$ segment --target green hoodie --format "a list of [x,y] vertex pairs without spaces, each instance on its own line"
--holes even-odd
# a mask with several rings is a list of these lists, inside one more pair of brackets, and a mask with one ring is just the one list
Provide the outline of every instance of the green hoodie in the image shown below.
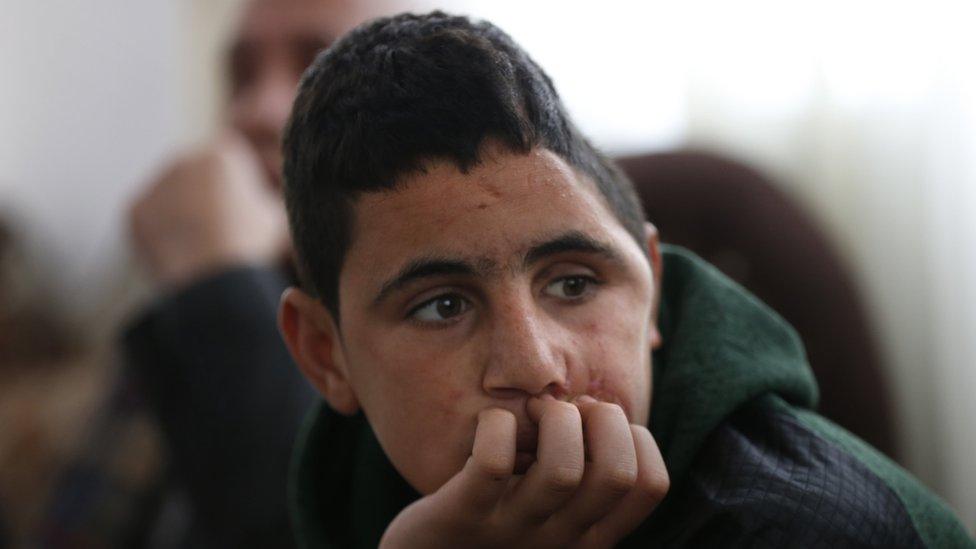
[[[947,507],[899,467],[861,441],[813,412],[818,392],[798,335],[777,314],[708,264],[683,249],[665,246],[660,328],[664,343],[655,353],[651,429],[664,457],[672,481],[670,493],[647,521],[622,544],[627,546],[782,545],[976,547]],[[419,495],[402,479],[389,462],[363,416],[344,418],[321,404],[309,414],[299,439],[292,470],[291,493],[293,520],[299,542],[306,547],[375,547],[390,521]]]

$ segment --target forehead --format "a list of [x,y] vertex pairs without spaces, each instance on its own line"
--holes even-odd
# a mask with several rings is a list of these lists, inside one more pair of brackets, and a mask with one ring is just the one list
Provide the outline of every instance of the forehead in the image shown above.
[[531,245],[543,239],[570,231],[582,232],[595,239],[613,244],[639,256],[637,245],[605,204],[592,182],[580,176],[559,157],[547,150],[537,149],[527,154],[516,154],[495,150],[486,151],[481,163],[464,175],[448,162],[433,163],[422,173],[405,178],[395,191],[365,194],[356,201],[354,229],[345,267],[383,276],[391,269],[420,255],[476,256],[490,258],[503,265],[517,258]]
[[330,0],[252,0],[246,4],[238,29],[235,42],[258,47],[279,42],[309,39],[333,40],[365,19],[378,15],[383,9],[380,1]]

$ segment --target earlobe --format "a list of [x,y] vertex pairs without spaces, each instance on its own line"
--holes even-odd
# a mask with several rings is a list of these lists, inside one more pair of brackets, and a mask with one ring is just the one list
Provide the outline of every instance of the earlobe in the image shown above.
[[359,410],[359,403],[349,379],[344,353],[339,341],[339,333],[331,315],[320,302],[297,288],[289,288],[282,294],[278,314],[279,328],[291,355],[302,373],[335,411],[351,416]]
[[663,260],[661,254],[660,247],[659,234],[657,228],[649,222],[645,222],[645,235],[647,250],[647,254],[651,264],[654,289],[651,328],[651,348],[655,349],[659,348],[663,341],[658,328],[658,315],[660,304],[662,287],[663,267]]

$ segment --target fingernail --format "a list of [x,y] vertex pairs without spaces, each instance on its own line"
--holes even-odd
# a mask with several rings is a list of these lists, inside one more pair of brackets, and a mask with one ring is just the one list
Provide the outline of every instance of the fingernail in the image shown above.
[[585,394],[578,396],[575,400],[576,402],[582,404],[590,404],[598,402],[595,398]]

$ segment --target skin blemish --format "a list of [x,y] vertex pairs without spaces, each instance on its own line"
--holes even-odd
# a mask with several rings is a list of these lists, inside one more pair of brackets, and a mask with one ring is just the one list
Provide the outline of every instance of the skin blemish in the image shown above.
[[441,403],[436,407],[442,420],[446,421],[451,420],[458,416],[459,403],[463,400],[464,396],[463,390],[455,389],[445,389],[445,397]]
[[477,180],[476,184],[483,192],[493,199],[497,200],[502,197],[502,193],[495,183],[491,181],[489,177],[483,176]]
[[464,392],[459,389],[450,389],[448,392],[448,401],[452,406],[452,410],[456,405],[460,400],[465,396]]
[[603,372],[593,367],[589,367],[590,376],[585,393],[586,394],[598,400],[598,401],[622,405],[621,400],[615,395],[613,391],[608,389],[604,381]]
[[480,203],[476,206],[479,210],[486,209],[488,205],[486,204],[488,203]]
[[599,396],[604,392],[604,382],[601,375],[601,377],[591,377],[587,387],[586,394],[593,396],[599,400],[601,400]]

